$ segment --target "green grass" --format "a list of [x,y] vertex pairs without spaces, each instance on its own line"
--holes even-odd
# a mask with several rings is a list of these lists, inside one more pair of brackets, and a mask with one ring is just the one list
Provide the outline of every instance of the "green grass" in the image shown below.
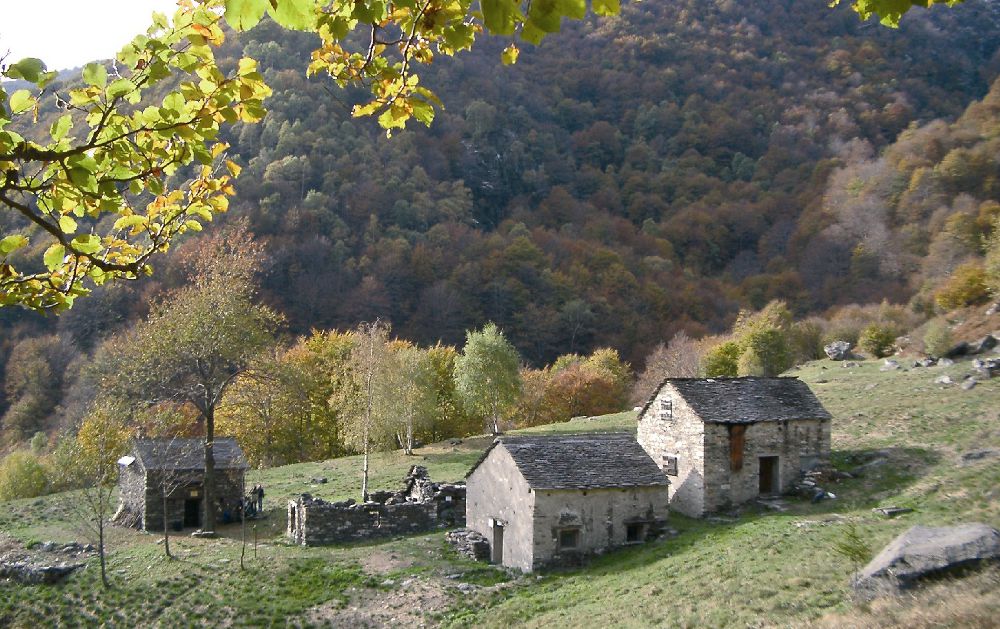
[[[828,487],[839,498],[818,504],[792,501],[788,512],[775,513],[749,509],[733,522],[670,517],[678,536],[606,554],[579,568],[522,576],[461,558],[446,545],[440,532],[371,543],[322,548],[298,548],[284,542],[284,504],[302,491],[328,499],[357,498],[361,481],[358,456],[252,472],[249,482],[264,482],[269,517],[256,523],[259,546],[248,551],[247,570],[239,570],[240,528],[226,527],[220,540],[172,539],[177,560],[165,559],[157,536],[115,529],[111,534],[109,566],[114,588],[102,591],[95,560],[60,586],[5,586],[0,589],[0,625],[105,624],[109,626],[285,626],[288,618],[304,619],[309,610],[363,604],[379,607],[411,580],[440,584],[445,602],[421,621],[448,626],[799,626],[810,623],[863,626],[880,613],[848,603],[849,562],[833,550],[851,521],[875,550],[913,524],[943,524],[976,520],[1000,527],[1000,457],[960,464],[963,452],[1000,446],[997,381],[984,382],[970,391],[932,383],[943,372],[959,382],[968,365],[880,373],[881,361],[864,362],[854,369],[819,360],[793,372],[811,385],[833,416],[834,464],[852,471],[876,459],[886,463],[867,466],[864,474]],[[78,497],[72,493],[6,503],[0,514],[0,530],[21,542],[84,540],[83,529],[73,524]],[[409,457],[397,452],[376,454],[371,462],[373,488],[395,488],[411,464],[426,465],[435,480],[460,480],[491,439],[478,437],[424,447]],[[634,430],[634,413],[630,412],[529,429],[529,433]],[[873,514],[871,507],[888,504],[911,507],[916,511],[889,521]],[[980,617],[991,617],[997,592],[985,581],[980,590],[993,593]],[[941,594],[919,614],[931,614],[950,598]],[[454,584],[474,585],[472,593],[457,593]],[[381,569],[372,562],[375,557],[392,559]],[[901,611],[882,616],[910,622]],[[313,477],[327,477],[327,484],[310,484]]]

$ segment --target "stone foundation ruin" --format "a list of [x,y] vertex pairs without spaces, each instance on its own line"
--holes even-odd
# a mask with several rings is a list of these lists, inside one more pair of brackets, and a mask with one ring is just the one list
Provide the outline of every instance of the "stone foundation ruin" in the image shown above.
[[332,503],[304,494],[288,503],[287,536],[293,542],[306,546],[323,545],[397,535],[411,534],[446,526],[464,526],[466,490],[465,484],[433,483],[424,466],[413,466],[404,480],[401,490],[372,492],[366,503],[357,503],[353,500]]

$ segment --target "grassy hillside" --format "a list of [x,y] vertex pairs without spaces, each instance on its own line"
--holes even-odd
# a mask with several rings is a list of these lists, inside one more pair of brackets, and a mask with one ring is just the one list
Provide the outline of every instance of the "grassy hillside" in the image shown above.
[[[265,483],[270,516],[256,530],[260,545],[249,547],[245,571],[239,570],[240,530],[230,526],[219,540],[174,539],[172,545],[181,559],[166,560],[157,536],[115,529],[110,542],[113,589],[102,592],[95,560],[61,586],[5,586],[0,589],[0,624],[19,626],[104,622],[114,625],[257,625],[312,624],[491,626],[646,626],[931,625],[938,623],[987,626],[1000,612],[996,572],[987,572],[959,585],[942,584],[912,599],[857,608],[846,602],[850,564],[831,550],[852,522],[875,549],[915,523],[938,524],[977,520],[1000,527],[1000,414],[995,403],[1000,387],[995,379],[968,390],[933,383],[943,373],[960,382],[969,365],[879,372],[880,362],[869,361],[851,369],[826,361],[812,363],[794,373],[810,384],[834,416],[834,462],[846,471],[861,468],[858,477],[828,487],[838,498],[815,505],[791,500],[783,513],[750,508],[735,516],[699,521],[672,515],[677,537],[604,555],[582,568],[521,577],[459,558],[445,546],[442,532],[353,546],[303,549],[284,543],[284,500],[304,491],[329,499],[357,496],[359,462],[352,458],[263,470],[247,481]],[[0,516],[0,551],[19,552],[31,541],[84,541],[84,532],[74,522],[74,493],[6,504]],[[490,440],[478,438],[424,447],[413,458],[390,452],[375,457],[372,466],[375,487],[394,487],[411,463],[425,464],[435,479],[458,480]],[[547,432],[625,429],[635,426],[633,413],[533,429]],[[872,514],[871,507],[889,504],[912,507],[915,511],[890,521]],[[963,454],[993,448],[999,451],[996,457],[963,458]],[[326,477],[329,483],[312,486],[314,477]]]

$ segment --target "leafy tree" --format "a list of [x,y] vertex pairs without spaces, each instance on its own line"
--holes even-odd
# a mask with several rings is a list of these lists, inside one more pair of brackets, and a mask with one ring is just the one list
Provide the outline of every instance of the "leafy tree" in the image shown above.
[[[376,115],[385,129],[402,128],[411,117],[428,125],[440,100],[420,83],[413,67],[472,47],[478,32],[513,35],[537,45],[546,34],[558,31],[563,17],[582,19],[586,13],[586,2],[557,3],[510,0],[473,5],[471,0],[450,1],[347,3],[324,0],[200,0],[182,3],[172,19],[156,13],[153,26],[123,49],[110,70],[97,62],[84,67],[81,86],[54,90],[55,105],[67,112],[49,127],[45,142],[29,140],[6,126],[35,116],[56,76],[39,59],[27,58],[7,66],[2,75],[28,82],[34,89],[0,90],[0,194],[0,207],[15,213],[51,243],[40,257],[28,248],[30,235],[23,228],[0,239],[0,305],[20,304],[34,309],[67,308],[92,285],[147,273],[149,258],[187,230],[197,231],[218,212],[225,212],[239,166],[222,158],[228,146],[216,139],[224,124],[259,121],[264,117],[263,100],[271,93],[255,61],[247,56],[225,73],[216,62],[214,51],[225,41],[222,19],[238,30],[252,29],[267,14],[284,28],[314,32],[320,38],[307,72],[328,74],[341,87],[360,85],[371,89],[371,101],[354,106],[354,115]],[[593,11],[606,16],[619,12],[619,0],[593,0]],[[179,185],[165,179],[196,163],[195,175]],[[160,88],[177,73],[187,79],[159,99]],[[503,63],[515,63],[519,50],[513,43],[502,54]]]
[[938,317],[931,320],[928,324],[925,331],[923,340],[924,344],[924,350],[929,356],[939,357],[944,355],[947,351],[953,347],[953,339],[950,325],[944,317]]
[[345,443],[362,453],[362,482],[361,493],[362,501],[367,501],[369,493],[369,460],[371,450],[385,443],[392,432],[390,410],[386,405],[387,399],[382,393],[386,378],[389,325],[377,319],[373,321],[360,324],[355,332],[356,342],[351,352],[344,384],[331,397],[330,404],[342,413],[345,421],[343,427]]
[[487,429],[494,435],[500,434],[500,422],[506,411],[516,403],[522,386],[519,370],[519,355],[495,324],[489,323],[480,331],[468,331],[462,354],[456,359],[454,376],[456,384],[456,390],[465,408],[484,420]]
[[7,455],[0,463],[0,500],[9,500],[21,498],[30,498],[44,494],[48,488],[49,482],[47,470],[37,454],[27,451],[14,451]]
[[945,311],[985,302],[989,299],[988,276],[981,262],[975,261],[959,266],[934,295],[935,302],[939,308]]
[[858,346],[876,358],[881,358],[890,355],[892,352],[899,331],[888,325],[881,325],[876,323],[870,325],[863,330],[859,338]]
[[381,390],[386,408],[393,408],[395,438],[406,455],[413,455],[415,434],[429,424],[437,404],[433,367],[426,352],[416,347],[407,346],[389,352],[387,357],[386,374]]
[[703,358],[702,365],[705,377],[736,377],[738,373],[738,362],[744,350],[734,341],[727,341],[707,351]]
[[205,531],[214,531],[215,517],[213,496],[215,472],[213,451],[216,412],[227,390],[239,376],[248,369],[254,356],[273,344],[273,333],[282,319],[267,307],[254,302],[253,275],[259,267],[259,251],[254,247],[250,235],[238,232],[225,232],[206,242],[215,246],[205,258],[198,260],[189,284],[154,307],[148,318],[123,335],[110,340],[103,345],[95,359],[103,376],[102,385],[109,395],[133,405],[148,406],[162,403],[189,404],[197,410],[204,427],[205,443]]
[[82,516],[79,521],[89,533],[94,534],[100,562],[102,585],[110,587],[106,567],[106,524],[109,517],[117,479],[117,459],[127,450],[127,444],[132,432],[126,423],[127,409],[116,403],[100,403],[94,407],[81,426],[69,464],[61,473],[73,476],[72,482],[81,486],[81,499],[74,503]]

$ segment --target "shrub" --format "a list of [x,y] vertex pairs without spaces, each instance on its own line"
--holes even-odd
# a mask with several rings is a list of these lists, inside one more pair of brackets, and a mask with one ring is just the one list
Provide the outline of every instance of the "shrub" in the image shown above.
[[743,344],[744,349],[738,361],[737,372],[739,376],[775,376],[790,368],[792,362],[786,334],[783,330],[772,327],[763,327],[749,332],[743,339]]
[[859,338],[859,347],[866,352],[877,358],[881,358],[890,355],[893,351],[893,349],[898,330],[892,326],[878,323],[873,323],[865,328],[862,332]]
[[46,492],[48,485],[48,480],[46,470],[38,457],[29,451],[17,451],[10,454],[0,462],[0,500],[7,500],[36,497]]
[[704,372],[706,377],[736,377],[738,372],[738,362],[741,355],[743,353],[739,345],[733,341],[727,341],[709,350],[706,354],[703,360],[703,364]]
[[929,323],[924,334],[924,350],[927,354],[937,357],[941,356],[951,348],[953,344],[953,340],[950,326],[944,318],[936,318]]
[[982,265],[976,262],[971,262],[959,266],[938,290],[935,294],[935,302],[939,308],[945,311],[986,302],[989,298],[989,290],[987,284],[987,274]]

